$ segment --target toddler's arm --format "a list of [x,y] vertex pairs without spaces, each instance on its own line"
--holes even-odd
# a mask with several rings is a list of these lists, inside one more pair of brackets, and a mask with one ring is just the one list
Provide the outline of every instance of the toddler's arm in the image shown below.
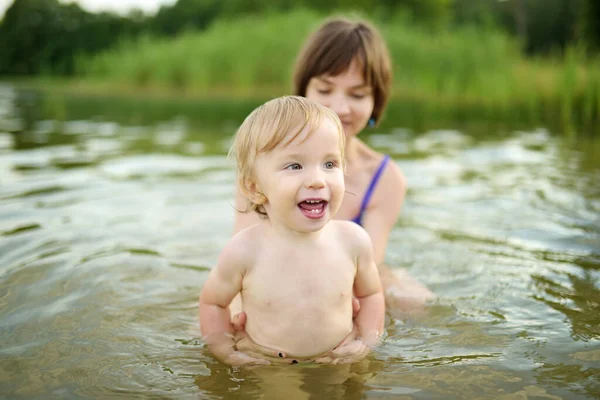
[[230,314],[229,305],[234,297],[242,290],[242,277],[245,270],[243,258],[239,253],[239,243],[236,247],[230,243],[223,250],[219,258],[217,265],[211,272],[203,287],[199,301],[199,314],[201,331],[210,351],[220,360],[228,364],[269,363],[267,361],[255,359],[235,350],[235,344],[233,340],[233,329]]
[[355,324],[364,343],[371,347],[376,345],[379,341],[379,337],[383,333],[385,317],[385,302],[377,267],[374,261],[371,243],[368,235],[365,231],[361,229],[356,243],[358,252],[358,262],[357,271],[354,284],[354,292],[360,304],[360,309],[355,318]]

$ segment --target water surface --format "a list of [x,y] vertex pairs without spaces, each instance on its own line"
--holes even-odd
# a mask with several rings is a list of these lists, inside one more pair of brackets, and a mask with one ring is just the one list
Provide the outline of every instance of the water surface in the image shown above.
[[0,91],[0,395],[9,398],[103,398],[107,397],[195,399],[252,398],[518,399],[588,399],[600,397],[600,139],[566,136],[537,127],[521,131],[456,129],[416,131],[398,125],[376,130],[364,139],[374,147],[392,155],[407,177],[409,188],[401,219],[391,234],[387,260],[394,268],[404,268],[440,296],[424,316],[387,319],[388,339],[368,360],[348,367],[316,366],[270,367],[247,370],[218,364],[204,349],[197,328],[197,296],[220,251],[232,232],[234,173],[225,155],[240,114],[250,105],[222,105],[223,116],[190,119],[179,107],[146,113],[134,103],[124,117],[122,104],[99,99],[58,104],[4,85]]

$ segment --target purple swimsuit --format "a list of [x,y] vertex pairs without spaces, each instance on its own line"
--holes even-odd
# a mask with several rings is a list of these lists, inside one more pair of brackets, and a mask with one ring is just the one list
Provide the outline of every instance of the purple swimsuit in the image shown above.
[[351,221],[361,225],[362,216],[368,204],[376,186],[390,158],[388,155],[385,155],[377,170],[373,176],[362,201],[359,214]]

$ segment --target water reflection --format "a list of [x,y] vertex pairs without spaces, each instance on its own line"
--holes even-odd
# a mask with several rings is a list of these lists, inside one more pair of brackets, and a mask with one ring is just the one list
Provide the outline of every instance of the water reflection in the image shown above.
[[212,367],[210,375],[200,375],[195,378],[195,383],[202,392],[210,398],[226,399],[278,399],[303,400],[324,398],[333,399],[363,399],[368,391],[378,389],[369,385],[369,380],[384,368],[384,362],[375,360],[367,360],[352,365],[334,366],[302,365],[291,367],[272,366],[252,369],[218,366]]
[[564,314],[570,321],[572,331],[571,335],[576,340],[581,340],[585,342],[600,338],[600,323],[597,318],[600,313],[600,290],[597,286],[600,279],[600,264],[597,259],[588,258],[574,261],[575,264],[581,266],[582,270],[577,273],[567,273],[556,277],[556,271],[552,276],[532,275],[532,279],[536,289],[535,299],[544,303],[551,308]]
[[597,398],[600,394],[600,386],[598,383],[598,377],[600,374],[600,368],[569,364],[561,364],[546,363],[536,369],[538,382],[547,387],[565,389],[563,393],[572,393],[566,396],[582,395],[582,397]]
[[218,364],[206,351],[197,333],[197,294],[231,231],[234,175],[226,155],[229,139],[251,102],[177,102],[168,106],[163,102],[24,94],[0,85],[0,355],[0,392],[9,397],[60,397],[263,398],[507,398],[583,399],[597,397],[599,352],[600,194],[598,190],[597,138],[575,143],[542,129],[511,133],[459,130],[434,130],[418,134],[407,128],[377,131],[365,136],[365,141],[393,156],[408,177],[409,191],[400,221],[391,233],[388,260],[391,265],[406,268],[440,296],[425,315],[387,319],[387,339],[368,361],[351,366],[237,369]]

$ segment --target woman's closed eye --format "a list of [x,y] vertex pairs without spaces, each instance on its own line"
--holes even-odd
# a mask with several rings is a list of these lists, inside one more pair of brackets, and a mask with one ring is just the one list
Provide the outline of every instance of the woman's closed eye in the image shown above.
[[354,93],[350,95],[352,98],[360,100],[361,99],[365,98],[368,95],[364,93]]

